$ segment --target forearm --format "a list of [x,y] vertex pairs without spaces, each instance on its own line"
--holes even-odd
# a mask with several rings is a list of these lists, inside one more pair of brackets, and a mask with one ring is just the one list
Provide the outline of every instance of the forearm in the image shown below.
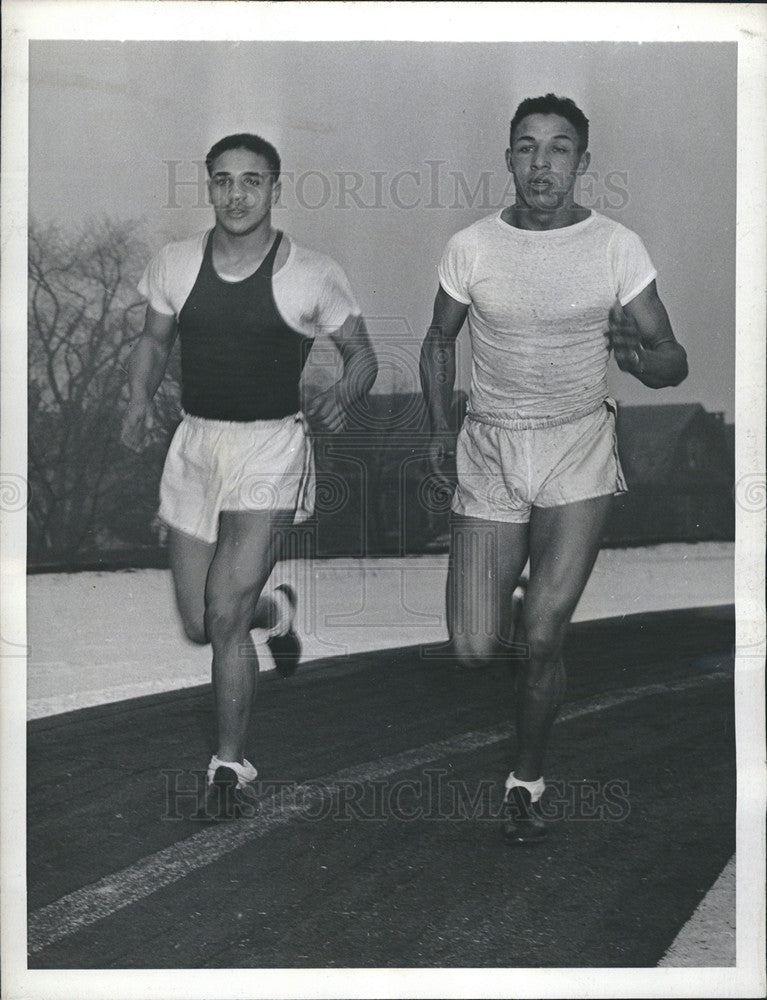
[[432,434],[450,430],[450,417],[456,373],[455,354],[455,340],[442,337],[439,327],[432,327],[428,332],[421,349],[419,369],[421,384]]
[[376,355],[372,348],[367,347],[357,351],[344,361],[344,368],[343,373],[337,384],[338,395],[344,410],[352,407],[369,393],[376,379],[378,370]]
[[639,365],[634,374],[645,386],[652,388],[664,388],[678,385],[687,377],[688,371],[687,357],[684,349],[677,341],[669,341],[648,348],[642,347],[639,353]]
[[128,370],[130,397],[133,402],[141,401],[148,402],[153,398],[163,378],[170,350],[156,341],[146,337],[141,337],[130,356],[128,363]]

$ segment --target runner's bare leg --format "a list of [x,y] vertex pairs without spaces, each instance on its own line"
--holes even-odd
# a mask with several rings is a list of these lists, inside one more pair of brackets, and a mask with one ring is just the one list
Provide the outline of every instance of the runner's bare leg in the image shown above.
[[520,638],[528,645],[528,658],[521,660],[517,680],[517,756],[514,771],[517,778],[524,781],[536,781],[542,774],[545,751],[550,731],[564,698],[566,679],[561,654],[567,628],[585,587],[598,554],[605,523],[613,498],[609,495],[576,503],[550,508],[533,508],[530,524],[530,577],[523,610],[523,633]]
[[218,748],[215,754],[222,760],[242,762],[257,682],[258,660],[250,633],[259,596],[271,573],[278,556],[280,529],[293,522],[293,511],[260,512],[221,512],[218,543],[208,574],[205,599],[205,625],[213,650],[212,670],[218,728]]
[[[177,607],[185,634],[189,640],[197,644],[208,644],[210,640],[205,629],[205,592],[210,566],[216,551],[217,542],[208,543],[183,532],[168,528],[168,549]],[[250,628],[270,629],[277,623],[278,609],[275,601],[269,595],[261,595],[258,600]]]
[[471,668],[481,667],[509,656],[509,650],[503,643],[508,640],[511,627],[511,597],[528,557],[528,525],[488,520],[453,514],[451,526],[451,541],[447,588],[447,610],[448,628],[454,652],[464,666]]

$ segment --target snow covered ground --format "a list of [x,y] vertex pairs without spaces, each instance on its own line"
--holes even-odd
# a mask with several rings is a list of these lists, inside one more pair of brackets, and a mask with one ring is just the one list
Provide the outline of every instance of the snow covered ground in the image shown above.
[[[35,575],[28,578],[28,719],[75,709],[208,682],[211,658],[208,649],[191,645],[182,637],[175,613],[169,573],[160,569],[88,573]],[[446,556],[419,556],[403,558],[318,560],[311,563],[284,563],[276,568],[273,582],[290,581],[299,593],[298,629],[304,641],[304,660],[446,639],[444,607]],[[578,621],[652,611],[733,603],[734,544],[717,542],[603,550],[573,620]],[[270,668],[266,650],[261,666]]]

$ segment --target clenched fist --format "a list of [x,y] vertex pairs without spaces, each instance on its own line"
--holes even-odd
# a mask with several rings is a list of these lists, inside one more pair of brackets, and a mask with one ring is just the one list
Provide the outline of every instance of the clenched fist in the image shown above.
[[447,490],[451,496],[456,487],[456,449],[455,434],[440,434],[434,433],[431,437],[428,448],[427,457],[427,473],[434,478],[441,488]]
[[131,450],[137,452],[141,451],[148,431],[153,425],[152,407],[150,402],[141,400],[131,400],[123,417],[121,443]]
[[643,359],[644,351],[641,344],[639,328],[631,315],[624,310],[617,299],[610,310],[608,332],[611,347],[614,353],[616,361],[620,369],[635,375],[641,374],[643,370]]

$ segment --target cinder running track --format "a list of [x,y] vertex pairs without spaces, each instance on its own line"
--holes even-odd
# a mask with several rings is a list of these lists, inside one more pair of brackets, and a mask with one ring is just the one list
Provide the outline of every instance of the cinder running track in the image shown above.
[[249,756],[260,770],[259,814],[222,826],[192,820],[191,790],[210,753],[211,705],[207,686],[36,720],[29,724],[28,885],[30,969],[398,967],[655,967],[734,853],[735,766],[732,655],[735,629],[731,607],[643,615],[574,625],[568,644],[569,699],[554,732],[548,768],[550,835],[546,843],[522,849],[505,846],[495,818],[510,754],[513,678],[506,664],[468,674],[439,656],[436,647],[412,647],[306,664],[287,682],[272,672],[262,676]]

